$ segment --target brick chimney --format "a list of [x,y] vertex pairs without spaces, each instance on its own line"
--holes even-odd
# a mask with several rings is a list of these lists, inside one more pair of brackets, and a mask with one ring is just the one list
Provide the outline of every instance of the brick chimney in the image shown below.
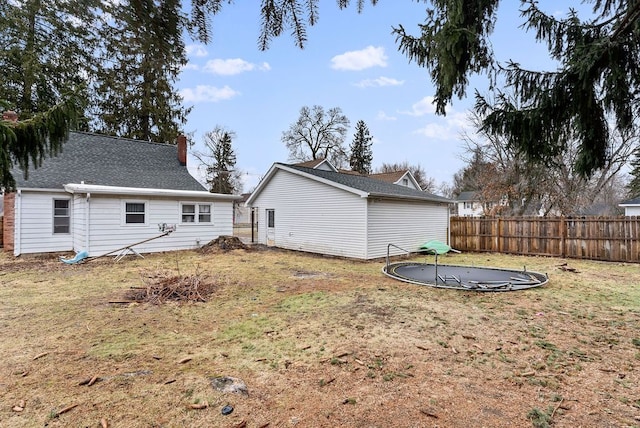
[[185,166],[186,166],[187,162],[187,137],[184,135],[180,135],[177,137],[178,155],[178,159],[180,163],[180,165]]
[[2,115],[2,120],[5,121],[12,122],[14,123],[18,121],[18,115],[16,112],[9,110],[8,111],[4,111]]

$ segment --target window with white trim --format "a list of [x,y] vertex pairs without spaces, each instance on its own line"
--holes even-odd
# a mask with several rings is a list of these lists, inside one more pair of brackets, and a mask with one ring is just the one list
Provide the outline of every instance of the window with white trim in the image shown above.
[[212,209],[211,204],[181,203],[181,223],[212,223]]
[[125,224],[146,224],[146,202],[125,202]]
[[211,223],[211,205],[209,204],[199,204],[198,207],[198,222],[201,223]]
[[70,233],[70,199],[53,199],[53,234],[66,234]]
[[267,226],[268,228],[272,228],[275,227],[275,210],[271,209],[267,209],[269,210],[266,210],[267,220]]

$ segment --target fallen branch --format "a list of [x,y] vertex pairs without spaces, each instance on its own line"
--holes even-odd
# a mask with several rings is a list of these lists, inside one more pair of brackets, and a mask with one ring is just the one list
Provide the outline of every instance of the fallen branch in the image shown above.
[[553,420],[553,418],[558,409],[560,408],[564,400],[564,398],[561,398],[560,402],[558,404],[554,409],[550,416],[550,420]]
[[78,406],[78,404],[74,404],[67,406],[62,409],[56,413],[56,417],[62,414],[66,413],[74,408]]
[[208,408],[209,406],[208,402],[206,400],[201,403],[194,403],[189,405],[189,408],[199,410]]

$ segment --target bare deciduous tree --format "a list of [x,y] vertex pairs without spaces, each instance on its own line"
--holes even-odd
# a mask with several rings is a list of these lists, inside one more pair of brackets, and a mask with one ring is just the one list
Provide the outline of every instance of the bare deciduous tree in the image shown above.
[[315,105],[311,108],[306,106],[301,108],[299,118],[287,131],[283,132],[281,139],[289,150],[289,160],[299,162],[323,158],[329,160],[337,167],[341,167],[347,163],[347,153],[343,145],[350,122],[339,107],[332,108],[325,112],[322,106]]

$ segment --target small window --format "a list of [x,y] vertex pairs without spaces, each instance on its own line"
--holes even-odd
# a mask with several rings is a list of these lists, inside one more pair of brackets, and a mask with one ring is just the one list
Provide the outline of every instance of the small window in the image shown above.
[[198,205],[198,222],[201,223],[210,223],[211,221],[211,205],[207,204],[202,204]]
[[403,178],[402,181],[402,185],[404,186],[408,186],[409,184],[409,180],[407,178]]
[[267,227],[271,228],[275,227],[275,211],[272,209],[268,210],[267,211]]
[[182,223],[195,223],[195,204],[183,204],[182,207]]
[[54,208],[53,219],[53,234],[68,234],[70,231],[70,200],[66,199],[61,200],[57,199],[53,201]]
[[125,205],[125,224],[145,224],[145,202],[126,202]]

